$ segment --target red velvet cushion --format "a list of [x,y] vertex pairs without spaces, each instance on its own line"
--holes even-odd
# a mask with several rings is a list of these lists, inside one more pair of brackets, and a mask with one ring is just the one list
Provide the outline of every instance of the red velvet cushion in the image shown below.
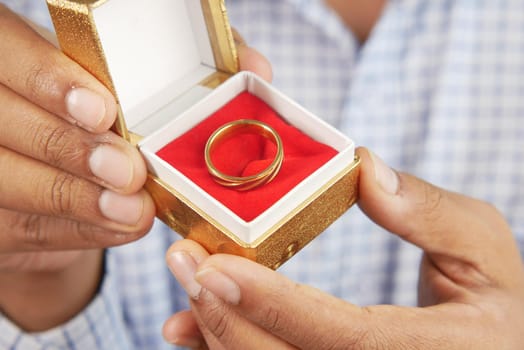
[[[265,211],[300,182],[336,155],[337,151],[330,147],[314,140],[286,122],[263,101],[247,92],[242,92],[222,108],[189,131],[160,150],[157,155],[169,163],[244,220],[249,222]],[[227,188],[216,183],[207,171],[204,158],[205,144],[212,133],[223,124],[238,119],[256,119],[271,125],[279,134],[283,142],[284,154],[284,161],[280,172],[272,182],[257,188],[244,192]],[[268,166],[274,157],[276,146],[270,141],[260,136],[249,134],[239,134],[239,136],[226,139],[217,147],[212,155],[213,162],[219,170],[229,175],[244,176],[255,174]]]

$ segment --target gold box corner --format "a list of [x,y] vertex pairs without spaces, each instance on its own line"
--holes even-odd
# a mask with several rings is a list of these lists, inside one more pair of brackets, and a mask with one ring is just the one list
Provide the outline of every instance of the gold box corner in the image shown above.
[[320,190],[299,206],[283,220],[254,242],[249,244],[239,240],[237,236],[223,227],[181,195],[154,176],[150,176],[145,187],[154,199],[157,209],[157,216],[170,227],[184,237],[198,242],[212,254],[223,253],[243,256],[273,269],[277,269],[321,233],[355,203],[358,198],[358,187],[360,171],[360,159],[356,157],[354,162],[340,174],[330,181]]

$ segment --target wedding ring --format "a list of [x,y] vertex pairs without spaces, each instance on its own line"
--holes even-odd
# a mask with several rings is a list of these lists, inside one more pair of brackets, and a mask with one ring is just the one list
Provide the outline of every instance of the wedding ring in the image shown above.
[[[246,119],[241,119],[226,124],[220,127],[211,135],[206,144],[205,151],[205,161],[209,172],[215,181],[221,185],[241,191],[249,190],[263,185],[273,180],[280,170],[283,162],[284,156],[282,140],[276,131],[271,127],[265,123],[256,120]],[[228,138],[242,134],[254,134],[259,135],[269,140],[275,144],[277,149],[275,157],[269,166],[260,172],[253,175],[242,177],[228,175],[218,170],[211,159],[211,155],[216,147]]]

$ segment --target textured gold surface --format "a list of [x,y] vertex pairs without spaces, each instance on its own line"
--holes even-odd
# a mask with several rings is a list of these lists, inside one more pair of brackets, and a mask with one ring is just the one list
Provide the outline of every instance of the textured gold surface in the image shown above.
[[52,5],[64,8],[69,8],[73,9],[77,7],[83,7],[87,6],[91,8],[95,8],[100,6],[109,0],[47,0],[48,4],[54,4]]
[[237,73],[239,69],[238,57],[232,31],[229,22],[225,5],[224,0],[201,0],[201,3],[204,15],[207,25],[208,33],[213,50],[216,66],[219,71],[232,74]]
[[[111,91],[118,101],[118,95],[116,91],[107,65],[105,56],[92,15],[92,9],[103,4],[106,0],[101,1],[75,0],[77,1],[55,0],[47,0],[49,10],[60,46],[63,52],[70,57],[99,80]],[[129,137],[121,109],[119,107],[117,120],[114,126],[115,131],[129,141]]]
[[60,0],[47,0],[49,9],[55,28],[58,40],[62,51],[73,59],[105,84],[112,92],[116,94],[112,80],[110,76],[102,46],[96,29],[93,22],[91,7],[80,2],[75,2]]
[[352,165],[330,181],[316,193],[290,213],[280,222],[270,229],[251,245],[242,241],[234,234],[218,224],[208,215],[192,204],[189,200],[154,176],[149,177],[146,187],[153,197],[157,208],[157,216],[173,229],[183,236],[196,241],[202,245],[211,253],[223,253],[240,255],[272,268],[276,269],[322,232],[341,215],[356,202],[358,195],[358,185],[360,169],[360,159],[356,158]]
[[360,171],[360,159],[357,158],[351,167],[345,171],[342,177],[336,178],[327,184],[293,213],[289,217],[274,233],[269,232],[256,243],[257,256],[256,261],[273,269],[277,269],[322,232],[353,205],[357,201]]

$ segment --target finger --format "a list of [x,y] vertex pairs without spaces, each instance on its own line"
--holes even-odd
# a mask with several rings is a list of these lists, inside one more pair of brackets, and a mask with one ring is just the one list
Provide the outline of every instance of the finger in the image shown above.
[[195,242],[186,240],[175,243],[168,251],[168,263],[175,276],[186,290],[192,299],[192,308],[195,319],[210,349],[295,349],[289,344],[240,316],[235,312],[231,306],[207,291],[194,281],[194,275],[198,263],[207,258],[208,254]]
[[444,273],[449,278],[462,285],[484,285],[493,283],[514,284],[514,271],[522,271],[522,264],[512,234],[504,219],[496,209],[483,202],[441,189],[407,174],[395,172],[385,165],[381,160],[365,149],[360,149],[356,151],[362,160],[359,205],[373,221],[406,240],[422,248]]
[[110,132],[99,134],[92,134],[55,117],[49,113],[27,101],[0,85],[0,126],[0,145],[43,162],[90,180],[121,193],[133,193],[139,190],[145,182],[147,174],[147,170],[143,159],[137,149],[118,136]]
[[[79,249],[104,248],[125,244],[138,239],[150,230],[150,225],[145,224],[126,231],[112,231],[98,226],[62,218],[23,213],[0,209],[0,254],[65,250]],[[18,267],[34,270],[36,265],[29,265],[31,261],[21,261],[24,265]]]
[[255,73],[266,81],[271,82],[273,75],[271,65],[267,59],[259,52],[255,49],[248,46],[246,42],[240,34],[235,30],[233,30],[233,35],[237,47],[237,51],[239,58],[240,69],[244,71],[250,71]]
[[165,323],[162,330],[162,333],[166,341],[174,345],[195,349],[202,348],[205,346],[205,341],[198,327],[198,325],[191,310],[185,310],[177,313],[169,318]]
[[[178,281],[183,287],[191,300],[195,300],[199,298],[202,291],[201,287],[194,279],[194,274],[196,270],[196,265],[205,260],[210,255],[203,247],[189,240],[180,240],[171,245],[166,255],[166,259],[168,266]],[[203,338],[207,348],[215,350],[225,350],[221,344],[203,324],[201,319],[193,311],[193,318],[196,323]],[[171,339],[179,337],[176,333],[164,334],[165,339]],[[186,339],[188,342],[196,343],[200,338],[190,340]],[[168,331],[173,331],[173,328],[169,328]]]
[[0,208],[32,214],[65,218],[80,222],[87,223],[117,232],[133,232],[150,226],[154,216],[155,208],[151,197],[143,190],[131,195],[122,195],[109,190],[105,190],[99,186],[88,181],[0,147],[0,174],[10,174],[0,178]]
[[[440,349],[457,349],[472,348],[472,344],[484,344],[493,345],[493,331],[484,320],[489,319],[486,312],[479,307],[466,304],[445,304],[425,309],[390,306],[376,306],[360,308],[307,286],[296,284],[272,270],[241,257],[226,255],[213,255],[200,264],[195,275],[195,281],[206,290],[230,305],[237,314],[298,348],[305,349],[405,349],[409,348]],[[229,322],[229,318],[224,318],[224,322]],[[229,325],[220,326],[227,329]]]
[[[214,335],[212,330],[207,326],[206,321],[200,314],[201,311],[198,306],[194,305],[195,303],[191,300],[191,308],[196,321],[199,328],[205,341],[207,348],[213,350],[231,350],[225,346],[221,343],[220,339]],[[200,298],[204,295],[202,290]]]
[[40,36],[21,19],[4,6],[0,4],[0,60],[2,64],[0,68],[0,84],[7,86],[18,94],[38,105],[55,115],[59,116],[90,131],[99,132],[107,131],[114,122],[117,110],[115,99],[103,85],[77,64],[67,57],[51,44]]
[[[256,264],[251,264],[243,259],[231,256],[217,255],[207,259],[199,267],[195,277],[196,281],[218,298],[237,308],[239,314],[268,332],[277,336],[299,348],[332,348],[327,339],[317,339],[316,334],[329,334],[336,335],[343,331],[332,322],[337,316],[332,314],[333,310],[342,310],[347,308],[347,304],[327,296],[327,303],[315,290],[294,284],[278,275],[270,273]],[[236,319],[229,317],[221,321],[222,328],[233,328]],[[239,263],[240,270],[230,275],[230,265]],[[307,305],[296,305],[306,300]],[[352,313],[358,313],[356,309]]]
[[216,349],[241,350],[245,349],[262,350],[270,349],[277,350],[286,350],[297,349],[288,343],[264,329],[236,313],[235,309],[205,289],[200,292],[199,299],[191,301],[193,313],[210,349]]

